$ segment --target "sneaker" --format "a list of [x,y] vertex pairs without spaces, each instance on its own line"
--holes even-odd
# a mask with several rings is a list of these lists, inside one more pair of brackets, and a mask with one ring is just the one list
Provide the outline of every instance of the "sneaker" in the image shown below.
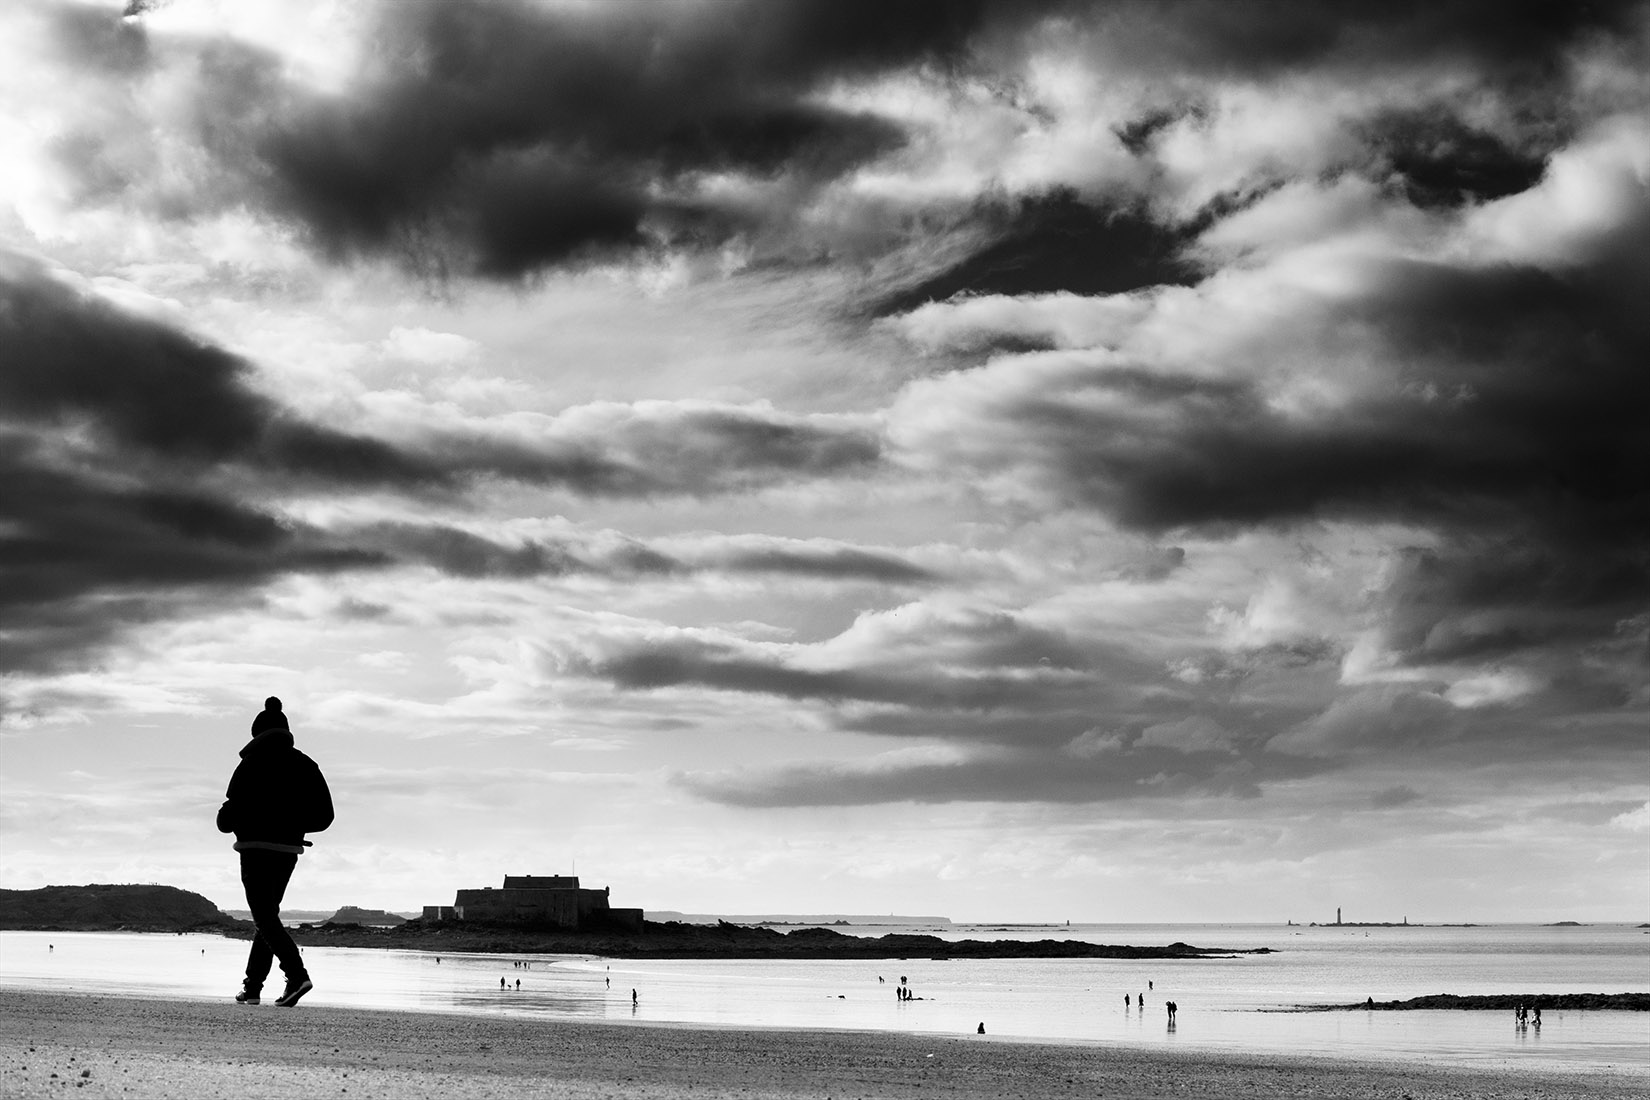
[[294,1007],[304,995],[313,989],[313,982],[308,977],[294,981],[290,981],[282,995],[274,1002],[277,1007]]
[[240,1004],[256,1005],[260,1004],[260,991],[249,988],[245,988],[235,996],[235,1001]]

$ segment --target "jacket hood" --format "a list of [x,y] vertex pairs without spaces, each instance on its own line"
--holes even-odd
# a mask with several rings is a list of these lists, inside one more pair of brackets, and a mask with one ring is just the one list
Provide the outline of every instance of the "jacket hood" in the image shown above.
[[272,728],[259,733],[241,749],[239,755],[243,758],[274,749],[294,748],[294,738],[289,730],[278,728]]

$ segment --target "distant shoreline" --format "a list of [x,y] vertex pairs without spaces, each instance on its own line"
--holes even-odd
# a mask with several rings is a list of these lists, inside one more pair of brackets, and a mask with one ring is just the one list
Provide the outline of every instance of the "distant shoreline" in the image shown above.
[[1233,949],[1202,948],[1179,942],[1162,946],[1104,945],[1072,940],[948,940],[928,934],[890,933],[877,937],[846,935],[828,928],[808,927],[782,932],[769,927],[722,924],[714,926],[647,922],[641,934],[523,929],[505,925],[477,925],[472,922],[408,923],[390,929],[334,924],[292,930],[295,939],[303,945],[503,954],[566,954],[626,958],[786,959],[794,960],[921,958],[932,959],[1007,958],[1209,959],[1272,953],[1270,948]]
[[1521,1006],[1538,1007],[1548,1011],[1581,1010],[1650,1011],[1650,993],[1625,992],[1613,994],[1596,993],[1459,995],[1451,994],[1435,994],[1401,1000],[1377,1001],[1336,1005],[1300,1005],[1286,1011],[1312,1012],[1361,1010],[1370,1011],[1436,1010],[1510,1011]]
[[[876,937],[846,935],[828,928],[804,927],[782,932],[768,926],[664,924],[646,922],[643,933],[575,932],[473,922],[409,922],[391,927],[351,924],[301,925],[288,929],[299,945],[404,950],[438,953],[578,955],[634,959],[987,959],[1010,958],[1164,959],[1187,960],[1222,959],[1274,953],[1272,948],[1203,948],[1180,942],[1160,946],[1110,945],[1071,940],[948,940],[928,934],[891,933]],[[237,939],[253,938],[251,922],[234,921],[178,927],[131,924],[38,925],[5,930],[43,932],[126,932],[163,935],[211,933]]]

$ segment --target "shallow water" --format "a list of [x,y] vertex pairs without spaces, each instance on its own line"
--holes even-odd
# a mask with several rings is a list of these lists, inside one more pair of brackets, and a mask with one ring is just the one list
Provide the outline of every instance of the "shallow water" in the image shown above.
[[[926,929],[945,938],[1079,939],[1091,942],[1273,948],[1275,954],[1206,960],[845,960],[841,961],[623,960],[586,957],[445,954],[344,948],[304,949],[318,986],[305,1003],[600,1020],[967,1034],[983,1021],[989,1035],[1023,1039],[1415,1060],[1462,1065],[1580,1070],[1614,1069],[1650,1077],[1650,1014],[1545,1010],[1542,1028],[1516,1028],[1510,1011],[1294,1012],[1293,1007],[1428,995],[1650,991],[1650,935],[1629,926],[1350,929],[1261,926],[985,926]],[[0,932],[0,986],[170,997],[229,997],[237,988],[247,945],[218,937],[98,933]],[[901,1003],[894,992],[903,975],[920,999]],[[1169,1028],[1164,1005],[1170,998],[1180,1005],[1176,1027]],[[1123,995],[1146,995],[1146,1008],[1123,1006]],[[855,927],[853,933],[877,935],[894,929]]]

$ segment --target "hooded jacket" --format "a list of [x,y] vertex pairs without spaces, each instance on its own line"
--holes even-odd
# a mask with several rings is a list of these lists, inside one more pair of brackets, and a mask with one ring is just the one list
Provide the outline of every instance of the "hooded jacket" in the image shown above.
[[265,728],[240,750],[241,759],[229,783],[225,800],[217,814],[218,831],[236,834],[235,850],[264,849],[300,854],[305,846],[304,833],[322,831],[332,824],[334,813],[329,787],[315,762],[294,747],[293,735],[286,728]]

